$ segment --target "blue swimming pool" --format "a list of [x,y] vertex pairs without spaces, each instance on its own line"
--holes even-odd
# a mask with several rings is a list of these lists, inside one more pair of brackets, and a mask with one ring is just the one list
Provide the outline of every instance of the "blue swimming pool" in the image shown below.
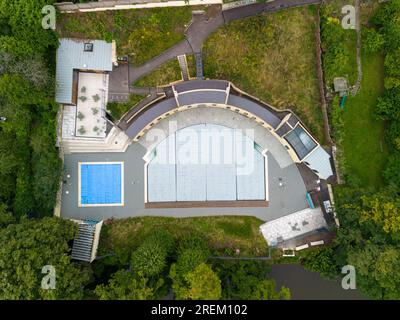
[[80,206],[113,205],[123,205],[123,163],[80,163]]

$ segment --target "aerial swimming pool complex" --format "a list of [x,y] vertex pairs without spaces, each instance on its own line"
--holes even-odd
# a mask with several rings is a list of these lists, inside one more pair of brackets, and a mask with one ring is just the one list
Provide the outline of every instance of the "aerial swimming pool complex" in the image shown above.
[[81,162],[79,165],[79,207],[98,206],[124,206],[124,191],[123,181],[124,183],[123,170],[124,166],[123,162]]
[[[68,218],[96,221],[137,216],[189,217],[223,215],[251,215],[271,224],[265,225],[271,245],[286,244],[296,247],[300,243],[299,236],[325,227],[323,214],[329,214],[330,198],[328,184],[334,178],[331,162],[331,156],[318,142],[294,113],[288,110],[280,111],[242,92],[229,82],[220,80],[191,80],[172,84],[168,92],[142,102],[135,106],[120,119],[117,124],[108,127],[106,138],[90,138],[70,137],[67,132],[63,141],[65,153],[64,161],[65,171],[62,190],[61,215]],[[67,108],[64,121],[70,120]],[[289,243],[294,236],[298,241]]]

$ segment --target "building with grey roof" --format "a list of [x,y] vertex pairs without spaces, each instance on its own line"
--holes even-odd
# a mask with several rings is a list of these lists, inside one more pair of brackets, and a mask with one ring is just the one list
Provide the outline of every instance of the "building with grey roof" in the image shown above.
[[56,102],[64,104],[76,104],[76,97],[74,100],[74,85],[76,82],[77,73],[80,71],[107,72],[111,72],[113,68],[113,44],[100,40],[89,40],[62,38],[58,49],[57,50],[56,81],[57,85],[56,90]]

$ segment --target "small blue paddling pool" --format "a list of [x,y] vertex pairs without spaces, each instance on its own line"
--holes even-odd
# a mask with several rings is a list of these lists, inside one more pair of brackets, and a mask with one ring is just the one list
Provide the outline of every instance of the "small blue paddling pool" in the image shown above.
[[89,163],[79,163],[79,206],[83,207],[92,206],[124,206],[123,185],[123,162],[91,162]]

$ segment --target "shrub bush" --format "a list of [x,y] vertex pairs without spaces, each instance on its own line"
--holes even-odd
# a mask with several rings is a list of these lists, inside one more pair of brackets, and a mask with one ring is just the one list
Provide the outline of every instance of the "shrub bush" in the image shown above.
[[141,275],[150,277],[155,276],[163,272],[163,271],[167,265],[167,260],[168,256],[172,253],[174,246],[174,241],[171,235],[167,231],[163,230],[159,230],[147,237],[144,241],[139,247],[132,255],[131,260],[131,264],[132,268],[136,273]]

